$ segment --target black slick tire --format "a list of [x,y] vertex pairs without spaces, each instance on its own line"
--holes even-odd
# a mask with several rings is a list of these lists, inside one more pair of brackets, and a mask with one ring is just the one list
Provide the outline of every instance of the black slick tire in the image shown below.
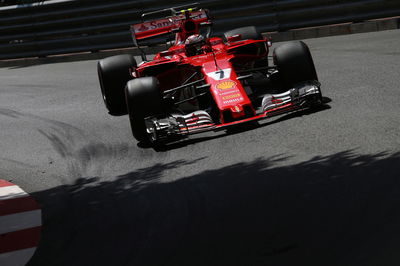
[[283,44],[274,49],[273,56],[274,63],[277,67],[280,79],[285,87],[291,87],[296,84],[307,81],[311,81],[313,80],[318,81],[317,75],[312,57],[308,47],[304,42],[300,41],[296,41]]
[[98,74],[102,96],[107,109],[111,115],[123,115],[127,114],[127,110],[125,102],[125,94],[124,89],[127,82],[132,79],[131,72],[137,65],[135,60],[132,55],[125,54],[123,55],[119,55],[113,56],[103,59],[99,61],[97,66]]
[[149,142],[149,140],[145,124],[145,118],[150,116],[162,114],[163,110],[162,105],[162,99],[158,79],[154,77],[141,77],[128,81],[125,88],[126,104],[129,116],[132,133],[135,139],[141,142]]

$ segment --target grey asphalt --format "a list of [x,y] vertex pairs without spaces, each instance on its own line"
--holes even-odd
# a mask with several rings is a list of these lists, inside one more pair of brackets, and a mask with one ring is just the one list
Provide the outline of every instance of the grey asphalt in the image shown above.
[[305,40],[312,52],[327,104],[319,110],[288,115],[231,133],[206,133],[165,149],[139,148],[131,135],[128,117],[109,117],[102,102],[96,71],[96,60],[52,64],[22,65],[0,68],[0,178],[12,181],[33,195],[42,206],[44,227],[40,246],[29,265],[322,265],[400,265],[400,130],[400,30],[394,30]]

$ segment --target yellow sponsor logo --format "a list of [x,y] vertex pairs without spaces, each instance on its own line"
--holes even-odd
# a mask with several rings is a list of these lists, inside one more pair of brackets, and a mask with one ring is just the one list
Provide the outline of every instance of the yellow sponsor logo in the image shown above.
[[242,95],[238,93],[237,94],[233,94],[225,96],[222,97],[223,100],[228,100],[236,98],[238,98]]
[[233,81],[224,81],[219,83],[218,83],[216,87],[221,90],[225,90],[234,88],[236,85],[237,84]]

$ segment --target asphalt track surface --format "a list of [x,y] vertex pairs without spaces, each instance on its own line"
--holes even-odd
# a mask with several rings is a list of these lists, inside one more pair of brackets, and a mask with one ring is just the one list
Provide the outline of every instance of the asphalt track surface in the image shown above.
[[288,115],[231,133],[209,133],[193,137],[187,141],[161,150],[138,147],[131,135],[128,117],[110,117],[102,103],[96,73],[96,61],[88,61],[35,65],[17,65],[0,69],[0,178],[11,180],[33,195],[42,206],[44,227],[41,243],[29,265],[312,265],[400,265],[400,211],[400,30],[305,40],[311,49],[327,103],[319,110]]

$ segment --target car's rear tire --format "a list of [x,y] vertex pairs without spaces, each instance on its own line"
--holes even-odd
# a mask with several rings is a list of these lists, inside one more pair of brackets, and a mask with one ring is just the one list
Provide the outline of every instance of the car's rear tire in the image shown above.
[[248,39],[260,40],[263,38],[262,37],[261,33],[257,30],[255,26],[246,26],[248,27],[243,27],[234,29],[224,33],[225,42],[226,41],[227,41],[229,37],[236,35],[241,35],[241,39],[243,40]]
[[163,113],[161,92],[160,91],[158,78],[152,77],[141,77],[128,81],[125,88],[126,104],[129,116],[133,136],[140,142],[148,142],[149,139],[145,124],[145,118],[154,115],[158,115]]
[[318,81],[317,75],[312,57],[308,47],[305,43],[300,41],[296,41],[283,44],[274,49],[273,55],[273,59],[274,63],[277,67],[280,79],[285,87],[291,87],[298,83],[313,80]]
[[111,115],[123,115],[127,114],[127,110],[125,102],[125,94],[124,89],[127,82],[132,79],[131,72],[137,65],[135,60],[132,55],[125,54],[123,55],[119,55],[113,56],[100,60],[97,65],[98,73],[102,96],[105,104],[108,110]]

